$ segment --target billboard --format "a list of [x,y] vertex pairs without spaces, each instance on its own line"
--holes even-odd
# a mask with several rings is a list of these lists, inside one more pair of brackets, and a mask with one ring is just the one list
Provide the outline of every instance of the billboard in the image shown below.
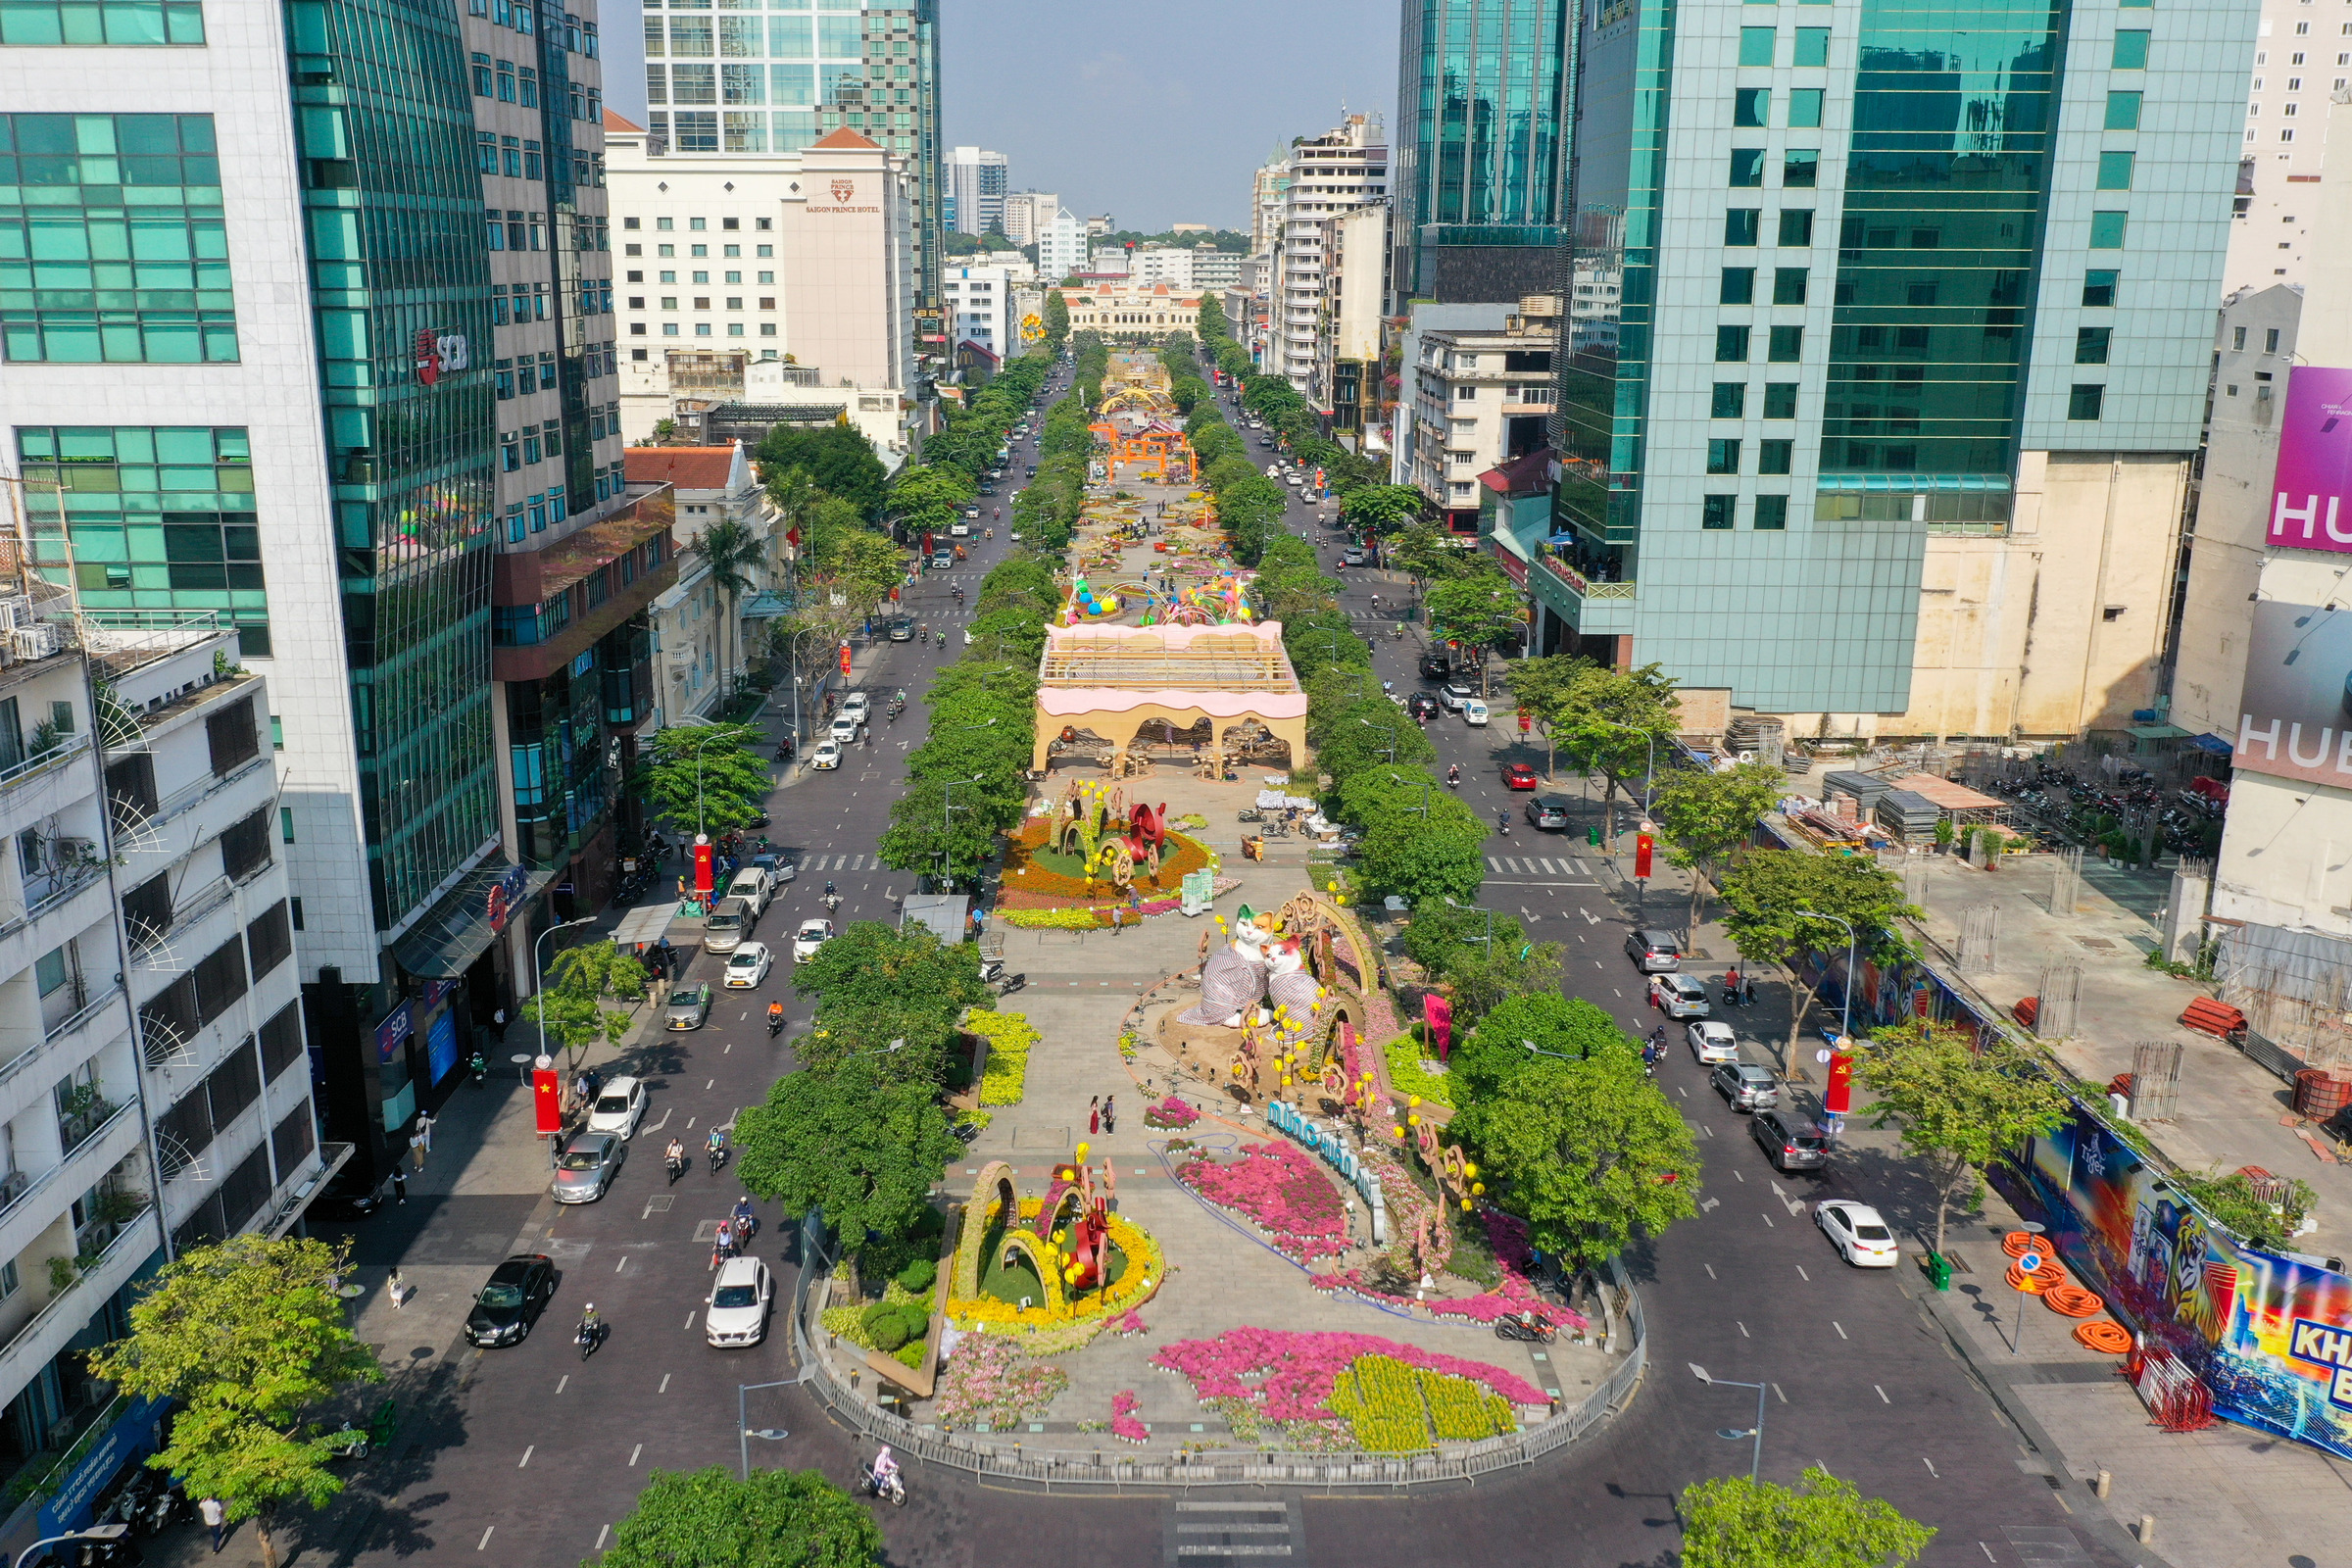
[[2352,612],[2266,601],[2253,607],[2253,625],[2241,704],[2241,720],[2232,761],[2239,768],[2316,783],[2352,787]]
[[2291,368],[2279,437],[2269,542],[2274,546],[2352,554],[2352,369],[2300,366]]

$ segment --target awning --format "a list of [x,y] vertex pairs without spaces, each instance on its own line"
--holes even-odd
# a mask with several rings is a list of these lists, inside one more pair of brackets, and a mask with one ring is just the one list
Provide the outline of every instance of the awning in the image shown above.
[[534,871],[511,863],[496,854],[466,874],[394,945],[395,956],[405,971],[420,978],[459,979],[504,928],[511,914],[537,897],[556,877],[553,869]]
[[969,934],[967,927],[969,898],[961,895],[908,895],[902,903],[900,928],[904,931],[913,924],[929,927],[947,946],[964,942]]
[[781,596],[771,590],[761,590],[740,603],[737,613],[741,619],[750,620],[778,618],[792,613],[795,608],[790,596]]
[[621,920],[611,937],[619,950],[625,952],[637,947],[650,946],[662,940],[678,913],[678,903],[673,900],[632,908]]
[[2234,748],[2230,742],[2214,734],[2206,733],[2191,738],[2188,744],[2207,753],[2226,758],[2233,756]]
[[2187,738],[2187,732],[2177,726],[2167,723],[2137,724],[2128,726],[2128,732],[2137,740],[2148,741]]

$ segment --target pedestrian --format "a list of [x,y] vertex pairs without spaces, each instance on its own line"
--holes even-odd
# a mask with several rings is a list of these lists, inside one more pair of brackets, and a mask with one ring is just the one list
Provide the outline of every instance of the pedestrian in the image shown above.
[[400,1309],[404,1305],[407,1293],[405,1281],[400,1269],[396,1265],[391,1271],[387,1284],[387,1292],[396,1309]]
[[425,1152],[429,1152],[431,1148],[431,1136],[435,1119],[428,1113],[419,1113],[416,1123],[416,1132]]
[[1090,1111],[1089,1128],[1090,1134],[1098,1134],[1102,1131],[1101,1120],[1101,1097],[1097,1096],[1090,1101]]
[[1104,1099],[1102,1109],[1102,1133],[1107,1136],[1115,1134],[1115,1096]]
[[396,1203],[404,1205],[407,1200],[407,1182],[405,1170],[396,1163],[391,1174],[391,1178],[396,1198]]
[[1742,1002],[1744,1005],[1751,1006],[1755,1004],[1756,997],[1752,975],[1742,976]]
[[211,1534],[211,1552],[218,1555],[224,1542],[227,1528],[224,1507],[217,1497],[208,1496],[201,1499],[198,1504],[201,1518]]
[[503,1045],[507,1023],[507,1011],[503,1005],[494,1010],[492,1029],[494,1042]]

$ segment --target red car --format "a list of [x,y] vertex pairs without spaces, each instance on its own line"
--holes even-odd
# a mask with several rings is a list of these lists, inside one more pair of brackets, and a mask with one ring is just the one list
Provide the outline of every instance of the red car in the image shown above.
[[1515,791],[1533,791],[1538,788],[1539,778],[1532,766],[1522,763],[1515,763],[1504,766],[1503,779],[1507,789]]

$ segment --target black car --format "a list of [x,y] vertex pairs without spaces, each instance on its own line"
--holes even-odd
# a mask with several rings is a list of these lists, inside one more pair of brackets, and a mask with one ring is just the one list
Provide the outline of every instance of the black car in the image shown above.
[[497,1266],[476,1298],[464,1325],[465,1338],[475,1347],[490,1347],[521,1343],[555,1292],[557,1276],[552,1258],[541,1254],[514,1254]]
[[1406,708],[1409,715],[1418,721],[1427,721],[1435,718],[1441,710],[1437,700],[1425,692],[1416,692],[1407,697]]
[[890,622],[888,629],[888,640],[892,642],[912,642],[915,632],[914,624],[910,618],[901,617]]
[[369,1217],[387,1200],[383,1178],[364,1173],[358,1166],[346,1165],[309,1204],[305,1218],[316,1220],[361,1220]]
[[1453,673],[1449,661],[1442,652],[1424,656],[1419,662],[1418,669],[1422,678],[1432,680],[1445,680]]

